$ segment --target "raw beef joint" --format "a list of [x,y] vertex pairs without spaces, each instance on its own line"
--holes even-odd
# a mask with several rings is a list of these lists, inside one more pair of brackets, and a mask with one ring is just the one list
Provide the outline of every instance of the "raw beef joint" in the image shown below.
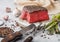
[[20,16],[20,18],[26,20],[30,23],[38,22],[42,21],[47,20],[49,19],[48,12],[49,11],[45,8],[44,7],[31,5],[32,6],[24,6],[22,12]]

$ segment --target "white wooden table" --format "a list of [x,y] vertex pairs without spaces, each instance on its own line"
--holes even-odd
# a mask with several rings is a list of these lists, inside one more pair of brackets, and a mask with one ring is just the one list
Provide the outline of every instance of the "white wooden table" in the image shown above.
[[[3,16],[5,16],[5,15],[9,15],[10,18],[12,19],[17,19],[15,18],[13,13],[6,13],[5,10],[6,7],[11,7],[12,11],[15,9],[14,0],[0,0],[0,19],[2,19]],[[46,34],[46,38],[42,37],[41,36],[43,33],[38,33],[36,36],[36,37],[34,37],[33,42],[60,42],[60,41],[57,40],[60,39],[60,35],[56,35],[57,34],[51,36]],[[59,9],[60,7],[58,8],[57,11],[60,11],[60,9]],[[23,23],[24,25],[27,25],[28,23],[26,24],[26,23]],[[55,12],[58,13],[55,11],[53,13],[55,13]],[[1,40],[2,38],[0,38]],[[19,40],[18,42],[20,42]],[[19,22],[22,23],[22,22]],[[49,36],[49,39],[48,39]],[[52,11],[51,11],[52,12]]]

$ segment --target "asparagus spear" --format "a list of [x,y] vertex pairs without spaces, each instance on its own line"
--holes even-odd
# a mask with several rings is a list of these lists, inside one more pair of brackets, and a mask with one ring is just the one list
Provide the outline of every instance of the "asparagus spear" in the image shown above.
[[58,23],[55,27],[55,32],[59,32],[58,25]]
[[49,27],[53,22],[54,24],[54,20],[52,21],[45,26],[45,28]]
[[53,27],[49,29],[48,28],[49,34],[53,35],[52,34],[56,31],[54,31],[54,27]]
[[54,15],[52,19],[52,22],[51,22],[46,25],[45,29],[49,29],[50,28],[59,22],[57,21],[60,21],[60,14],[56,14],[58,15]]
[[60,34],[60,32],[58,28],[58,23],[55,28],[55,32],[56,34]]
[[59,32],[58,27],[58,23],[60,20],[60,14],[56,14],[58,15],[54,15],[51,22],[46,25],[45,30],[47,30],[51,33],[49,34],[53,34],[55,32]]
[[55,22],[50,25],[50,26],[45,29],[46,30],[47,30],[55,26],[58,22]]
[[59,32],[58,28],[58,24],[56,24],[56,25],[52,27],[49,29],[48,28],[49,34],[53,34],[55,31],[55,33]]

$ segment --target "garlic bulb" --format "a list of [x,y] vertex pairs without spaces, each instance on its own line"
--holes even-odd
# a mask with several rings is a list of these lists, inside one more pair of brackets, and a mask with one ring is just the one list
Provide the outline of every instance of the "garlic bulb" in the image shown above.
[[16,17],[19,17],[21,13],[21,11],[16,8],[13,13]]

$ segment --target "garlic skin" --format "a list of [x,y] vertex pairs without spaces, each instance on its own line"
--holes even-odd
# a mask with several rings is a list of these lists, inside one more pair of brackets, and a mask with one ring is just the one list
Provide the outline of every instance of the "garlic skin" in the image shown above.
[[21,11],[16,8],[13,12],[13,14],[16,16],[14,17],[19,17],[21,15]]

